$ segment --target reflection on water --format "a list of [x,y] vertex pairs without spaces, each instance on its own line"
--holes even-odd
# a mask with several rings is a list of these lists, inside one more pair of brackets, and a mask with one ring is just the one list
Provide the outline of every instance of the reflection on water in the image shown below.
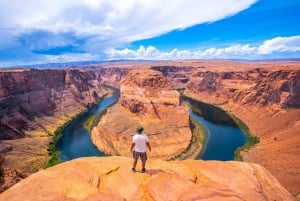
[[[204,148],[199,157],[199,159],[208,160],[220,160],[225,161],[234,159],[234,153],[237,148],[243,145],[247,142],[247,138],[239,128],[233,125],[232,120],[229,119],[224,112],[217,111],[211,106],[201,105],[197,102],[189,102],[192,101],[186,98],[184,100],[191,106],[201,108],[202,113],[209,114],[213,120],[209,120],[206,115],[206,119],[202,116],[190,109],[190,116],[202,125],[205,129],[207,134]],[[60,161],[66,161],[80,157],[91,156],[105,156],[104,154],[96,149],[92,143],[89,131],[84,126],[85,122],[94,114],[96,120],[92,125],[96,125],[101,116],[105,111],[106,109],[117,101],[119,97],[119,92],[116,92],[112,97],[105,97],[102,101],[90,109],[85,113],[75,120],[64,130],[62,138],[57,142],[57,147],[60,152]]]
[[189,105],[190,109],[190,117],[197,121],[204,127],[206,134],[206,138],[204,146],[199,158],[203,160],[218,160],[223,161],[234,160],[234,153],[237,148],[247,143],[247,138],[243,132],[239,129],[231,118],[221,109],[214,106],[190,99],[186,97],[183,97],[184,101]]
[[[91,140],[90,133],[84,126],[85,122],[93,115],[96,115],[95,120],[99,119],[106,109],[117,101],[119,97],[119,92],[115,92],[112,97],[106,97],[99,103],[90,109],[85,113],[75,120],[71,122],[69,126],[63,131],[63,136],[59,140],[57,144],[57,148],[60,152],[60,161],[66,161],[81,157],[92,156],[104,156],[104,153],[99,151],[93,144]],[[98,122],[95,122],[94,125]]]
[[194,113],[190,109],[190,114],[192,118],[201,123],[206,131],[206,141],[203,149],[199,158],[205,160],[218,160],[225,161],[234,159],[234,153],[237,148],[244,145],[247,141],[247,139],[243,132],[237,127],[230,126],[222,124],[218,124],[210,122],[206,120],[202,117]]

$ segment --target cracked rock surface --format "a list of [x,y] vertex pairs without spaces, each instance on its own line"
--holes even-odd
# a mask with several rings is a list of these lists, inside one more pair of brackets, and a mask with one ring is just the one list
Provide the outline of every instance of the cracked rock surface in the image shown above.
[[141,173],[139,169],[141,165],[139,161],[136,173],[131,172],[132,159],[127,157],[115,157],[89,157],[72,160],[36,173],[23,180],[11,188],[0,195],[0,200],[18,201],[21,200],[25,201],[29,200],[42,201],[85,201],[108,200],[135,200],[152,201],[181,200],[198,200],[247,201],[284,200],[288,201],[294,199],[284,187],[264,168],[254,163],[238,162],[203,161],[199,160],[171,161],[154,160],[150,159],[147,164],[147,169],[146,173]]

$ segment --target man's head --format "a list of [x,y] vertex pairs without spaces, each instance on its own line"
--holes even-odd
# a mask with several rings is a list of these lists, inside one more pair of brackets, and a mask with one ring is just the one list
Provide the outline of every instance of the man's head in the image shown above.
[[138,134],[139,132],[139,134],[142,133],[143,129],[144,130],[142,126],[138,126],[136,130]]

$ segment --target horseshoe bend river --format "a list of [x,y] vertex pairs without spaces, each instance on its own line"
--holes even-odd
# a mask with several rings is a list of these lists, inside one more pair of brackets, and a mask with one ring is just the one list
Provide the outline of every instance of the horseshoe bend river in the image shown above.
[[[210,105],[204,104],[188,98],[184,96],[183,100],[190,106],[190,117],[202,125],[206,133],[206,138],[203,149],[198,159],[207,160],[219,160],[223,161],[234,160],[234,153],[237,148],[247,143],[247,137],[233,122],[228,115],[216,108]],[[63,134],[56,144],[56,148],[60,153],[60,161],[66,161],[81,157],[94,156],[105,156],[105,154],[97,149],[93,144],[90,137],[90,133],[85,124],[91,117],[95,117],[94,123],[91,125],[96,125],[100,118],[105,113],[106,109],[116,103],[119,97],[119,92],[115,92],[112,96],[108,96],[74,120],[64,129]],[[203,111],[199,114],[198,110]]]

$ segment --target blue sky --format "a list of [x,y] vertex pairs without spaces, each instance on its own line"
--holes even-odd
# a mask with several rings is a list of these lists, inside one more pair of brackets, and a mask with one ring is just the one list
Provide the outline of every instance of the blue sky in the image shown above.
[[174,0],[170,1],[162,0],[151,0],[147,1],[133,0],[54,0],[50,1],[30,0],[0,0],[0,29],[1,33],[0,42],[0,67],[45,63],[81,61],[97,61],[113,59],[277,59],[300,58],[300,0],[228,0],[224,1],[214,0]]

